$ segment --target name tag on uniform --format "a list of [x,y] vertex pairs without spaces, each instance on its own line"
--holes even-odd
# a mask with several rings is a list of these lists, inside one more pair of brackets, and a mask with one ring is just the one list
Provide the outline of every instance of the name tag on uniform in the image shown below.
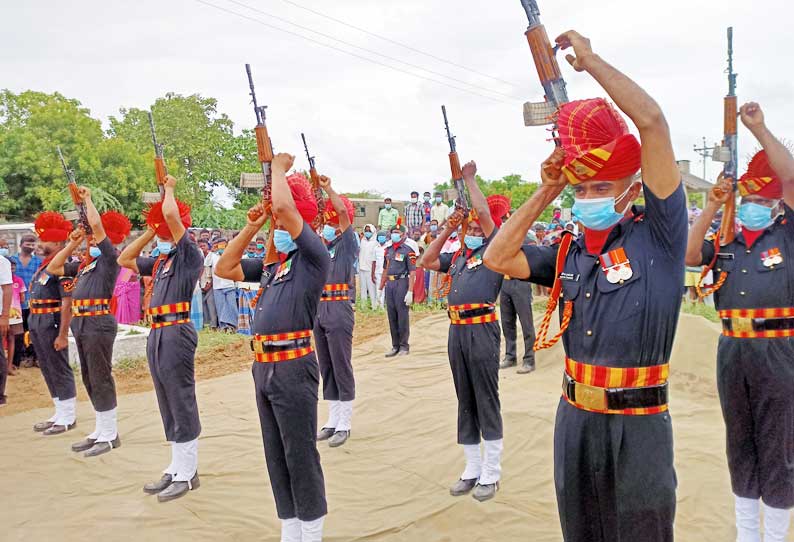
[[576,273],[570,273],[562,272],[559,276],[560,280],[569,281],[579,281],[580,277],[580,274]]
[[602,269],[606,276],[607,281],[612,284],[621,283],[630,279],[633,275],[633,271],[631,267],[630,262],[626,255],[623,246],[600,256],[599,257],[601,263]]
[[291,270],[292,260],[290,259],[281,264],[278,269],[275,276],[276,280],[280,279],[288,274]]
[[329,248],[329,255],[331,259],[334,259],[336,254],[336,246]]
[[478,254],[478,255],[472,257],[467,260],[466,264],[468,269],[472,269],[477,267],[483,264],[482,256]]
[[401,253],[396,253],[395,256],[395,261],[399,262],[403,262],[405,259],[405,255]]
[[762,262],[765,267],[773,267],[774,265],[778,265],[783,262],[783,258],[779,248],[775,247],[761,253],[761,258]]

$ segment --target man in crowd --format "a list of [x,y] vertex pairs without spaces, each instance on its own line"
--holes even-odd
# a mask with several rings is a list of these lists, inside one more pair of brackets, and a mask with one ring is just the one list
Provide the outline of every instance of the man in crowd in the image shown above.
[[[205,267],[199,280],[202,296],[202,301],[203,321],[213,330],[218,328],[218,321],[215,303],[214,294],[212,272],[212,267]],[[205,263],[210,252],[210,245],[208,240],[202,240],[201,237],[197,244],[202,253]],[[209,231],[205,231],[208,238],[209,236]]]
[[[469,222],[464,241],[465,246],[453,254],[442,254],[441,249],[452,231],[466,218],[461,211],[457,211],[447,220],[446,227],[420,259],[419,266],[450,274],[451,280],[448,315],[450,319],[448,353],[458,402],[457,441],[463,448],[466,464],[463,473],[450,489],[451,496],[460,496],[470,493],[478,502],[493,498],[498,488],[501,470],[501,454],[503,447],[503,430],[498,389],[499,353],[499,326],[497,322],[495,303],[502,281],[502,276],[483,265],[482,255],[496,232],[502,216],[509,210],[509,202],[502,196],[492,196],[493,207],[486,199],[475,181],[476,163],[470,162],[462,168],[463,178],[471,198],[471,203],[478,219]],[[483,440],[483,454],[479,448]]]
[[[9,324],[13,292],[13,281],[11,269],[11,263],[4,255],[0,255],[0,341],[9,336]],[[7,377],[9,372],[10,364],[6,358],[5,349],[0,343],[0,407],[7,405],[7,398],[5,394]]]
[[741,119],[763,148],[750,162],[746,173],[737,181],[740,198],[737,215],[743,226],[733,241],[721,247],[718,233],[713,241],[704,241],[716,212],[734,195],[731,179],[722,179],[709,195],[708,202],[690,229],[686,265],[708,265],[716,270],[715,286],[703,293],[713,293],[723,328],[717,352],[717,384],[726,430],[727,457],[735,503],[737,542],[760,542],[760,503],[764,505],[764,542],[782,542],[787,540],[791,509],[794,505],[794,471],[791,466],[792,426],[794,407],[794,298],[794,210],[794,157],[766,126],[761,108],[755,103],[747,103],[740,108]]
[[[42,264],[42,259],[34,253],[36,246],[36,236],[28,234],[21,236],[19,253],[10,257],[10,260],[16,264],[16,274],[24,281],[26,290],[30,293],[31,285],[31,281],[33,276]],[[18,367],[23,357],[35,359],[35,353],[33,349],[25,346],[21,335],[17,339],[14,362]],[[29,316],[30,312],[28,299],[23,299],[22,310],[23,326],[25,331],[29,331]]]
[[405,242],[405,227],[397,224],[390,232],[391,245],[386,248],[383,275],[380,284],[380,288],[385,290],[385,300],[392,342],[392,349],[384,356],[390,358],[399,355],[408,355],[410,330],[409,309],[413,302],[413,293],[417,252]]
[[450,210],[448,206],[444,204],[441,192],[435,192],[434,198],[434,202],[431,209],[430,216],[431,221],[435,221],[440,226],[447,218],[449,216]]
[[[565,542],[673,541],[676,485],[671,423],[667,408],[667,379],[669,362],[681,301],[687,228],[686,200],[665,117],[657,103],[639,86],[592,51],[589,40],[571,30],[555,39],[561,49],[574,48],[566,58],[576,70],[589,72],[634,123],[641,138],[642,146],[630,132],[620,114],[603,99],[574,101],[560,106],[558,120],[561,145],[541,167],[542,185],[502,228],[485,252],[485,265],[516,278],[553,286],[549,305],[536,341],[538,348],[550,346],[562,336],[566,357],[563,390],[556,417],[554,440],[554,473],[559,515]],[[580,239],[564,232],[559,247],[524,247],[527,229],[561,193],[567,182],[572,183],[575,197],[573,213],[586,230]],[[547,340],[548,327],[561,293],[564,304],[560,332]],[[643,187],[646,208],[631,206]],[[633,179],[641,165],[643,185]]]
[[376,249],[378,242],[375,236],[375,227],[371,224],[366,224],[364,228],[362,240],[360,239],[358,259],[357,260],[358,267],[359,299],[364,303],[368,297],[373,309],[378,307],[376,283],[374,281],[376,262]]
[[204,261],[204,267],[209,268],[212,278],[212,286],[218,322],[218,329],[226,332],[233,333],[237,330],[238,318],[237,291],[235,282],[227,279],[222,278],[215,273],[215,268],[227,245],[227,240],[221,237],[216,239],[212,246],[212,250],[206,257]]
[[430,214],[432,209],[431,196],[431,192],[427,191],[423,193],[422,211],[423,209],[424,218],[423,222],[426,224],[430,222],[431,218]]
[[384,199],[384,208],[380,210],[378,218],[378,230],[385,230],[389,231],[397,225],[399,215],[399,211],[392,207],[392,199],[388,197]]
[[375,266],[372,277],[374,283],[377,290],[377,305],[372,308],[385,307],[385,291],[382,285],[382,281],[385,259],[385,255],[386,247],[389,242],[389,234],[385,231],[379,230],[376,235],[377,241],[377,245],[374,250]]
[[419,228],[424,222],[424,207],[418,200],[418,191],[412,191],[410,195],[410,201],[406,206],[404,211],[405,223],[408,230],[411,231],[415,228]]

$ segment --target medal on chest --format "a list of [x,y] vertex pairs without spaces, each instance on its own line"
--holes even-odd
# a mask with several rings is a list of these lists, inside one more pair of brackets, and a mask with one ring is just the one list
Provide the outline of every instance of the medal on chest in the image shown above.
[[275,275],[275,279],[277,280],[281,279],[289,273],[291,269],[292,264],[292,260],[290,258],[280,265]]
[[48,282],[50,278],[50,275],[45,271],[40,274],[38,279],[37,281],[40,285],[45,286]]
[[403,262],[405,259],[405,255],[401,253],[395,253],[394,258],[395,261],[398,262]]
[[83,269],[80,274],[81,276],[84,275],[89,272],[95,268],[97,264],[97,260],[94,260],[92,263],[83,268]]
[[630,279],[633,275],[633,271],[631,267],[630,262],[626,255],[623,247],[620,247],[599,256],[602,269],[606,276],[607,281],[612,284],[622,283]]
[[779,248],[775,247],[761,253],[761,259],[764,266],[770,268],[783,262],[783,258]]
[[473,256],[467,260],[466,265],[467,269],[472,269],[476,268],[481,265],[483,264],[482,256],[479,254]]

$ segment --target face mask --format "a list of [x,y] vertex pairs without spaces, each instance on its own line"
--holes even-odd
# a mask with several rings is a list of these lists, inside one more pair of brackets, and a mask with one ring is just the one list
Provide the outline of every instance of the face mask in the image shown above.
[[219,255],[222,255],[224,253],[224,249],[219,249],[215,252]]
[[9,254],[9,249],[7,248],[0,248],[0,256],[8,256]]
[[396,233],[392,233],[391,235],[391,239],[392,243],[399,243],[401,239],[401,234]]
[[615,210],[616,202],[624,197],[632,187],[630,185],[618,198],[610,197],[587,199],[576,199],[572,208],[572,212],[576,220],[582,223],[586,228],[598,231],[605,230],[615,225],[623,218],[625,211],[621,214]]
[[261,244],[257,244],[256,247],[259,250],[263,250],[265,247],[265,245],[260,243]]
[[411,198],[411,203],[416,203],[418,202],[418,198]]
[[372,238],[373,233],[369,231],[365,231],[367,232],[364,232],[364,237],[369,240],[370,239]]
[[466,235],[464,239],[465,244],[469,249],[474,250],[479,249],[483,244],[483,237]]
[[101,254],[101,250],[99,248],[95,246],[91,246],[89,249],[89,253],[90,257],[94,258],[98,258]]
[[386,210],[391,209],[391,204],[385,204],[384,206]]
[[435,199],[436,203],[440,203],[442,202],[442,198],[439,196],[435,197]]
[[438,227],[439,226],[431,224],[430,227],[430,231],[433,232],[437,231]]
[[328,225],[324,225],[322,233],[323,238],[327,241],[332,241],[336,236],[336,229],[333,227]]
[[385,243],[387,239],[386,236],[382,236],[382,235],[377,237],[377,241],[381,244],[383,244]]
[[158,241],[157,246],[158,254],[166,254],[164,255],[170,254],[173,250],[173,243],[165,241]]
[[455,231],[450,234],[450,238],[454,239],[457,238],[457,232]]
[[296,249],[296,244],[292,239],[288,231],[284,230],[275,230],[274,235],[274,244],[277,251],[284,254],[287,254]]
[[424,199],[425,202],[430,202],[430,198],[429,196],[425,196]]
[[748,228],[757,231],[765,229],[773,223],[772,212],[771,208],[755,203],[742,203],[739,207],[737,215],[742,224]]

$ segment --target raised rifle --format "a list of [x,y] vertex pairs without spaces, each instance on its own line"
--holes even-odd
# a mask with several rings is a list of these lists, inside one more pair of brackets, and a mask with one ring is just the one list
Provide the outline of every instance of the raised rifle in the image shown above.
[[738,189],[738,157],[737,124],[738,108],[736,92],[736,84],[737,74],[733,72],[732,27],[728,27],[727,31],[728,49],[728,66],[727,70],[729,87],[728,93],[724,98],[724,138],[721,145],[715,149],[713,157],[715,161],[724,162],[723,176],[732,180],[732,196],[724,206],[720,229],[720,246],[725,246],[734,240],[736,233],[735,227],[736,207],[736,193]]
[[457,193],[455,201],[455,211],[461,210],[465,216],[461,226],[462,236],[465,236],[468,224],[468,217],[471,207],[456,149],[456,145],[455,136],[451,134],[448,122],[445,105],[441,106],[444,120],[446,133],[450,148],[449,156],[449,160],[453,185]]
[[557,46],[552,47],[544,26],[540,23],[540,12],[536,0],[520,0],[528,18],[529,24],[525,33],[533,58],[540,81],[543,88],[545,101],[536,103],[526,102],[523,107],[524,126],[535,126],[554,125],[553,129],[555,144],[559,146],[559,140],[556,136],[556,122],[557,112],[560,106],[569,101],[567,94],[565,81],[562,77],[556,57]]
[[79,195],[78,188],[74,171],[67,166],[63,155],[59,146],[57,146],[56,149],[68,181],[68,189],[72,200],[75,206],[77,213],[77,221],[87,235],[93,233],[88,220],[86,206]]
[[[245,65],[253,105],[257,123],[254,130],[257,147],[258,157],[264,178],[264,184],[262,190],[262,199],[265,209],[265,213],[270,219],[270,232],[266,248],[265,265],[278,262],[278,256],[274,242],[275,223],[272,213],[272,199],[271,192],[272,182],[271,165],[274,155],[266,124],[266,106],[258,106],[251,71],[250,64]],[[250,219],[255,220],[260,217],[249,216]]]
[[167,173],[167,169],[165,165],[163,151],[163,145],[157,142],[156,131],[152,111],[147,112],[155,156],[154,158],[156,182],[158,188],[158,192],[145,192],[143,195],[143,202],[152,204],[163,200],[165,195],[165,186]]
[[324,192],[320,185],[320,178],[315,165],[315,157],[310,155],[305,136],[302,132],[301,134],[303,143],[310,169],[309,170],[311,186],[318,206],[318,214],[312,224],[312,228],[316,230],[320,226],[325,225],[325,210],[326,204]]

